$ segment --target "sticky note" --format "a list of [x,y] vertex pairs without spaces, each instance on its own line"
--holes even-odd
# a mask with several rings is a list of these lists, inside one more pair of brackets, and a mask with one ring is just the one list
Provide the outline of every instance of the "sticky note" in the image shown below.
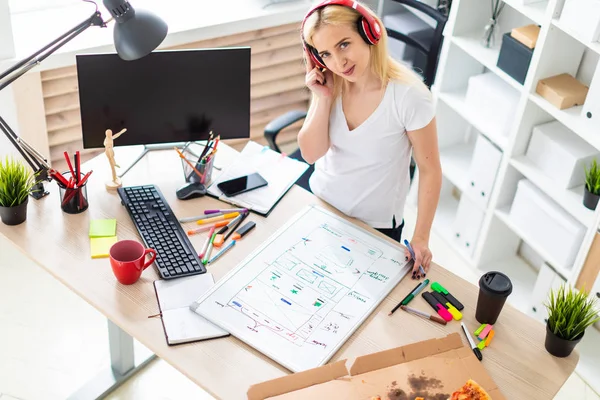
[[488,335],[485,341],[485,346],[487,347],[491,341],[495,334],[495,331],[493,330],[491,330]]
[[485,339],[490,331],[492,330],[493,326],[488,324],[480,333],[478,336],[481,340]]
[[477,336],[478,336],[487,325],[488,324],[483,324],[473,333]]
[[111,237],[116,236],[116,219],[99,219],[90,221],[89,236],[90,238],[107,237]]
[[91,258],[104,258],[109,256],[109,251],[112,245],[118,241],[116,236],[107,237],[93,238],[90,239]]

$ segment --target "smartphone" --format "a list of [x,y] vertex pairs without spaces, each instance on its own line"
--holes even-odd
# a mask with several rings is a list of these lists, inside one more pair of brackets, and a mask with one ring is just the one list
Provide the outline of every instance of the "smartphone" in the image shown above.
[[262,187],[267,185],[268,183],[259,173],[254,173],[249,175],[222,182],[216,185],[225,195],[230,197]]

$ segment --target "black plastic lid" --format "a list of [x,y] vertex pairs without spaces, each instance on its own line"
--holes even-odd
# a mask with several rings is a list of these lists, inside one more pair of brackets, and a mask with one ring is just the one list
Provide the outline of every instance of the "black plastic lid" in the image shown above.
[[480,289],[490,295],[501,296],[509,296],[512,292],[513,287],[511,282],[507,275],[496,271],[492,271],[485,274],[481,277],[479,281],[479,285]]

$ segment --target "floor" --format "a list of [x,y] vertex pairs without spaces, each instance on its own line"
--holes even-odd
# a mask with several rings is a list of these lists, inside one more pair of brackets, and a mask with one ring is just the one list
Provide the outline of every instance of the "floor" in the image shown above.
[[[109,364],[106,321],[102,315],[29,260],[2,237],[0,237],[0,291],[2,298],[0,311],[0,400],[45,400],[64,399],[79,388],[83,383]],[[135,399],[154,400],[196,399],[201,400],[212,399],[205,392],[162,360],[155,360],[107,398],[114,400]],[[449,267],[455,273],[474,283],[478,278],[444,242],[434,236],[430,244],[436,263]],[[599,396],[590,389],[577,374],[573,374],[554,400],[600,400]],[[409,211],[406,216],[405,237],[410,237],[415,215]]]

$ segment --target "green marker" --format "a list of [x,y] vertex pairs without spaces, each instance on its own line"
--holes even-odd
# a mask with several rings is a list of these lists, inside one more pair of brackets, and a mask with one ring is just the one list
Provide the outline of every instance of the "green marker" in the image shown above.
[[416,286],[401,302],[396,305],[388,315],[389,316],[393,314],[400,306],[406,305],[422,290],[429,284],[429,279],[425,279],[425,280]]
[[206,252],[204,255],[204,260],[203,258],[202,262],[205,266],[207,264],[211,253],[213,248],[213,243],[216,236],[216,233],[212,233],[214,234],[212,235]]
[[465,308],[464,307],[460,301],[459,301],[446,290],[442,285],[437,282],[433,282],[431,286],[432,290],[443,295],[448,301],[450,303],[458,310],[462,310]]

